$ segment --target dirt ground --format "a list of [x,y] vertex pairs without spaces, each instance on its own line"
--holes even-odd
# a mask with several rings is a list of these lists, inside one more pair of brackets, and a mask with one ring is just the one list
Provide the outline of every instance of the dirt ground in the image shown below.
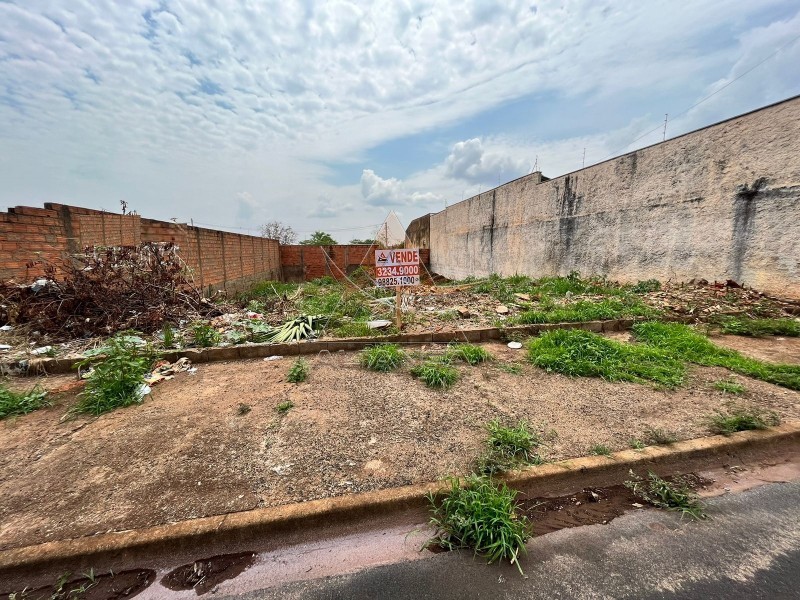
[[[499,360],[478,367],[460,366],[461,380],[447,392],[430,390],[409,375],[407,365],[397,373],[377,374],[362,370],[355,353],[322,354],[308,358],[311,373],[308,382],[294,385],[285,381],[291,358],[200,364],[196,374],[183,373],[155,387],[144,403],[97,417],[60,421],[75,399],[76,388],[61,393],[55,406],[0,423],[0,549],[101,532],[150,526],[179,520],[428,481],[465,472],[480,450],[486,422],[495,418],[511,423],[521,418],[552,437],[545,450],[546,458],[555,460],[587,454],[593,444],[605,444],[613,450],[628,448],[630,438],[642,438],[647,427],[664,428],[682,440],[707,434],[704,417],[732,400],[714,388],[713,382],[723,378],[744,382],[748,392],[736,401],[774,410],[787,420],[800,419],[800,393],[736,375],[720,368],[692,368],[689,383],[676,391],[657,390],[644,385],[569,378],[544,372],[525,362],[524,350],[511,350],[499,343],[485,345]],[[62,389],[72,378],[65,376],[44,379],[48,388]],[[522,375],[507,373],[499,367],[508,362],[520,363]],[[288,400],[295,405],[283,416],[275,406]],[[785,351],[797,357],[798,339]],[[16,381],[15,387],[30,385],[31,380]],[[731,342],[752,346],[753,340]]]

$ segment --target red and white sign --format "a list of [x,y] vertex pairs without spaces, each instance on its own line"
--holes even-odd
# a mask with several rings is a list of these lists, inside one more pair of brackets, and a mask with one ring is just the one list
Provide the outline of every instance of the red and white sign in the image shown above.
[[392,250],[376,250],[375,255],[376,277],[376,284],[380,287],[392,287],[420,285],[420,263],[418,247]]

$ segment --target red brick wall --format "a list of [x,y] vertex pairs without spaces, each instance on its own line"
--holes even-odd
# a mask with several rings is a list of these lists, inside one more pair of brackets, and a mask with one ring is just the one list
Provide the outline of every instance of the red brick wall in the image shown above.
[[46,203],[44,208],[16,207],[0,213],[0,280],[28,281],[42,274],[40,266],[27,267],[29,263],[41,258],[57,263],[70,254],[92,245],[133,245],[143,242],[171,241],[176,243],[197,284],[205,289],[239,289],[254,281],[266,279],[281,279],[280,245],[277,241],[260,237],[242,235],[143,218],[137,215],[121,215],[66,205]]
[[[368,245],[336,245],[324,246],[284,245],[279,247],[284,280],[289,281],[306,281],[325,276],[329,276],[339,279],[344,277],[343,273],[349,274],[360,266],[374,267],[374,252],[375,248]],[[425,265],[429,264],[430,254],[429,249],[420,249],[420,258]]]

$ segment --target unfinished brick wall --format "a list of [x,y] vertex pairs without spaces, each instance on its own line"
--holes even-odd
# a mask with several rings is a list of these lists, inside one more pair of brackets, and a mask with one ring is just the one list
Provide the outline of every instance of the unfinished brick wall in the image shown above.
[[[344,277],[343,273],[350,274],[360,266],[370,267],[374,265],[374,252],[375,248],[368,245],[330,245],[326,246],[282,245],[280,249],[281,261],[284,279],[288,281],[307,281],[321,277],[328,276],[340,279]],[[427,265],[430,259],[430,251],[421,249],[420,256],[423,263]]]
[[0,280],[29,281],[43,274],[41,265],[31,264],[40,259],[56,263],[88,246],[133,245],[143,242],[173,242],[178,245],[181,256],[193,274],[195,283],[207,291],[218,289],[236,290],[262,279],[281,279],[280,244],[274,240],[143,218],[137,215],[122,215],[67,205],[47,203],[44,208],[15,207],[0,215]]

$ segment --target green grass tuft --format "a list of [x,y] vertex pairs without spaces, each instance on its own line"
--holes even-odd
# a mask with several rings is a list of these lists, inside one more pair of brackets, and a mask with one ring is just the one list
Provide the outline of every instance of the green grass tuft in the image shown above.
[[474,366],[483,362],[492,360],[493,356],[483,347],[467,343],[455,344],[448,347],[445,356],[447,360],[460,360]]
[[38,386],[36,386],[25,392],[15,392],[8,389],[4,386],[0,386],[0,420],[13,416],[24,415],[51,404],[47,397],[47,392]]
[[669,388],[675,388],[684,381],[685,367],[682,362],[674,359],[656,349],[617,342],[594,333],[578,330],[554,330],[533,339],[528,346],[528,358],[534,364],[548,371],[561,373],[570,376],[588,376],[599,377],[612,381],[653,382]]
[[775,412],[768,412],[752,408],[738,406],[729,408],[727,411],[716,411],[716,413],[708,417],[709,430],[713,433],[727,435],[740,431],[765,429],[772,426],[776,426],[780,424],[780,418]]
[[696,493],[692,491],[686,479],[678,477],[673,478],[672,483],[659,477],[655,473],[649,472],[647,480],[637,476],[634,472],[630,471],[631,480],[625,481],[624,485],[638,497],[659,508],[680,512],[682,517],[689,516],[698,520],[706,518],[703,505]]
[[523,372],[523,367],[518,363],[499,363],[498,368],[507,373],[515,375],[521,375]]
[[592,455],[609,457],[612,453],[611,449],[607,446],[602,444],[595,444],[590,448],[590,452]]
[[645,430],[645,439],[652,445],[668,445],[676,442],[677,438],[676,434],[666,429],[660,428],[647,427]]
[[472,548],[474,552],[487,558],[489,563],[507,559],[522,572],[518,559],[525,551],[525,542],[530,538],[530,524],[526,517],[518,512],[515,502],[517,492],[511,490],[504,484],[497,485],[488,478],[472,475],[466,478],[465,487],[460,487],[458,479],[450,479],[450,488],[445,496],[438,503],[433,495],[429,495],[432,511],[431,524],[437,529],[436,536],[428,542],[450,550],[464,548]]
[[434,360],[427,360],[421,364],[414,366],[411,370],[411,374],[421,379],[429,388],[446,389],[452,386],[457,380],[459,376],[458,370],[446,362]]
[[775,336],[797,337],[800,336],[800,322],[792,319],[755,319],[747,317],[730,316],[721,319],[721,332],[727,334],[731,334],[757,337],[770,335]]
[[661,285],[659,281],[655,279],[647,279],[649,280],[639,281],[631,287],[631,291],[638,294],[641,294],[658,291],[661,289]]
[[787,365],[767,363],[745,357],[736,351],[716,346],[705,336],[686,325],[674,323],[646,322],[634,325],[633,330],[635,337],[646,344],[668,354],[674,358],[691,362],[705,366],[720,366],[741,374],[796,390],[800,390],[800,365]]
[[720,380],[713,383],[714,388],[725,393],[736,395],[742,394],[747,390],[743,384],[734,381],[728,380]]
[[380,344],[364,349],[360,354],[360,361],[362,366],[370,370],[380,372],[389,372],[399,367],[404,362],[406,355],[398,344]]
[[300,383],[307,380],[309,373],[309,369],[307,361],[302,358],[298,358],[293,364],[288,373],[287,377],[287,381],[293,383]]
[[543,460],[536,451],[541,443],[541,439],[536,433],[529,430],[525,421],[519,421],[517,425],[512,427],[504,426],[497,420],[492,420],[486,426],[488,434],[485,452],[476,460],[476,471],[481,474],[489,475],[514,469],[524,465],[535,464],[542,464]]
[[278,413],[282,415],[287,413],[290,409],[294,407],[294,403],[290,400],[287,400],[280,403],[275,407]]

